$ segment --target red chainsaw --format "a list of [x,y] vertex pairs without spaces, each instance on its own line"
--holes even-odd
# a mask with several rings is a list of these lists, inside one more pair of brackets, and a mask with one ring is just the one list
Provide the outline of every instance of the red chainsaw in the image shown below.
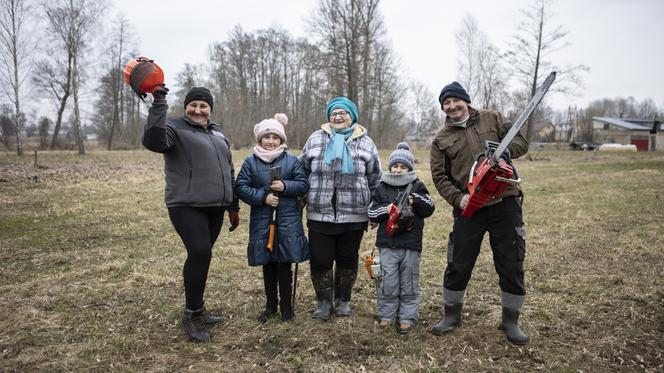
[[471,169],[467,186],[469,194],[469,200],[468,204],[461,214],[464,217],[470,217],[478,210],[502,194],[507,188],[509,184],[518,184],[522,181],[511,160],[507,161],[501,157],[507,148],[549,89],[556,77],[556,72],[552,72],[528,103],[525,109],[519,116],[500,143],[490,141],[486,141],[485,152],[478,155]]
[[413,217],[414,217],[412,209],[408,206],[408,201],[412,188],[412,183],[407,185],[405,190],[397,196],[395,203],[391,204],[387,223],[386,227],[386,231],[389,236],[393,236],[405,232],[412,230],[413,224]]

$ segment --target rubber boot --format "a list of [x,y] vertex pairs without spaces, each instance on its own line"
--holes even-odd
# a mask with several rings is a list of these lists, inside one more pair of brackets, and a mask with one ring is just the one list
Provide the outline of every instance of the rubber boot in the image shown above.
[[318,303],[317,308],[313,313],[311,317],[323,320],[329,320],[331,316],[332,312],[333,287],[334,283],[332,270],[322,272],[316,271],[311,271],[311,276],[314,289],[315,290]]
[[277,311],[278,297],[278,271],[276,263],[270,263],[263,266],[263,273],[264,287],[266,298],[266,303],[265,308],[257,318],[258,321],[263,324],[276,315]]
[[192,311],[188,309],[185,309],[182,320],[182,326],[185,333],[188,337],[190,341],[197,342],[208,342],[210,337],[209,334],[201,324],[202,320],[199,318],[194,316],[194,312],[201,312],[200,310],[196,311]]
[[214,315],[210,314],[207,310],[203,304],[203,307],[198,311],[193,312],[193,318],[199,320],[206,325],[213,325],[221,323],[225,320],[223,316],[219,315]]
[[292,320],[295,316],[292,304],[292,272],[289,263],[280,264],[278,277],[279,291],[279,305],[282,321],[287,322]]
[[524,345],[528,343],[529,339],[523,332],[520,328],[518,324],[518,320],[520,313],[519,311],[505,307],[502,307],[502,321],[499,328],[505,332],[508,341],[516,345]]
[[432,329],[432,333],[436,335],[442,335],[446,333],[450,332],[457,328],[461,326],[462,322],[462,309],[463,303],[459,303],[455,304],[449,305],[444,305],[444,318],[434,325]]
[[341,268],[337,266],[335,272],[335,313],[339,316],[350,316],[352,312],[350,305],[352,290],[354,284],[357,277],[357,272],[352,269]]

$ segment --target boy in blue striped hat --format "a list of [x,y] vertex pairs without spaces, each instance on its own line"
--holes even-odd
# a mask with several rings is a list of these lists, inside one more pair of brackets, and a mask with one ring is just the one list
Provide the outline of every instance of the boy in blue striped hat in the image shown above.
[[[406,334],[411,331],[418,319],[420,301],[419,292],[420,261],[424,223],[424,219],[432,215],[435,209],[434,204],[424,183],[418,179],[414,169],[414,158],[407,143],[403,142],[397,145],[397,149],[388,157],[388,171],[383,173],[381,183],[373,194],[368,210],[368,216],[372,224],[379,224],[376,240],[376,246],[380,251],[381,282],[378,292],[378,310],[379,326],[385,328],[398,320],[397,329],[399,333]],[[392,205],[398,203],[409,185],[413,185],[408,198],[408,207],[413,213],[411,224],[404,229],[388,232],[387,225]],[[406,222],[399,222],[400,226]]]

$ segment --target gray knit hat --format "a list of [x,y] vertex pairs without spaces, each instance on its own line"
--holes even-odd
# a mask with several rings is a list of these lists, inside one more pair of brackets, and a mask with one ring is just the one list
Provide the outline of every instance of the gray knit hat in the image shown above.
[[410,151],[409,146],[406,142],[400,142],[397,146],[395,150],[391,153],[388,159],[388,171],[395,163],[401,163],[405,165],[409,168],[409,171],[413,171],[414,167],[413,166],[414,161],[414,157]]

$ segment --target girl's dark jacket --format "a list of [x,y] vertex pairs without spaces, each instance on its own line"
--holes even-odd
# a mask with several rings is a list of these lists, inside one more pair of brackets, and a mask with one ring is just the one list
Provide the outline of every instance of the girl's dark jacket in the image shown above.
[[[240,199],[251,206],[250,221],[250,235],[247,249],[249,266],[264,265],[271,262],[289,263],[309,260],[309,249],[308,242],[304,234],[298,197],[305,195],[309,189],[308,179],[301,164],[296,157],[285,152],[269,165],[252,154],[245,159],[236,181],[236,193]],[[279,193],[279,204],[277,208],[276,229],[276,239],[278,243],[271,253],[267,248],[270,221],[272,216],[273,208],[265,204],[266,197],[271,192],[270,185],[272,181],[270,175],[270,167],[281,166],[281,175],[285,188],[283,192]]]
[[414,220],[412,230],[398,234],[393,236],[389,236],[386,229],[389,212],[388,206],[392,203],[396,203],[396,199],[400,192],[405,191],[407,185],[399,186],[393,186],[382,181],[372,195],[372,201],[368,210],[368,214],[370,222],[380,223],[378,229],[376,241],[376,247],[380,248],[401,249],[406,249],[421,252],[422,248],[422,240],[424,224],[424,218],[431,216],[436,208],[424,183],[418,179],[414,179],[411,194],[413,197],[413,203],[412,208],[414,215]]

